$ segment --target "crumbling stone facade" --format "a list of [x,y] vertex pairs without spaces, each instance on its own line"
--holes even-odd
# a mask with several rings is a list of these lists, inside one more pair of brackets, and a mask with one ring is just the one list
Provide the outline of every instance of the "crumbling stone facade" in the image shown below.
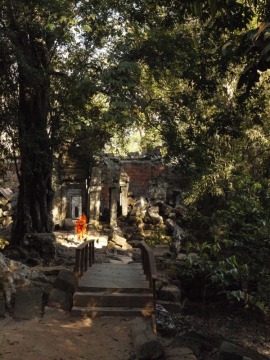
[[[159,200],[166,201],[167,185],[162,176],[166,173],[166,169],[160,156],[144,156],[136,154],[120,158],[106,155],[101,156],[95,167],[92,168],[91,174],[77,162],[66,157],[62,159],[56,159],[54,169],[54,185],[55,193],[53,207],[53,218],[55,225],[62,226],[66,219],[76,220],[84,212],[92,223],[99,223],[100,216],[107,212],[109,216],[109,222],[111,226],[115,226],[119,215],[127,216],[128,212],[128,199],[131,197],[135,199],[143,197],[149,200]],[[14,193],[18,192],[18,182],[14,163],[7,164],[5,177],[1,181],[2,188],[9,188]]]
[[[91,222],[98,222],[100,213],[105,209],[109,209],[110,226],[116,225],[118,213],[120,208],[120,215],[126,216],[128,213],[128,198],[132,197],[137,199],[141,197],[158,200],[166,200],[166,184],[158,185],[158,179],[165,171],[165,167],[160,159],[153,159],[143,156],[122,158],[108,157],[101,159],[97,167],[93,168],[89,190],[89,214]],[[157,190],[162,188],[162,192]]]

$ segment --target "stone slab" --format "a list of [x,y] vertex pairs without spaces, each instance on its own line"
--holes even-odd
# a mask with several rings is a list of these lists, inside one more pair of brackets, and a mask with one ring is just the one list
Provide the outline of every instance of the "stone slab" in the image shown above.
[[54,287],[67,292],[72,293],[74,292],[74,276],[72,271],[66,269],[62,269],[58,274],[57,278],[56,278],[54,283]]
[[70,311],[72,307],[73,301],[72,293],[71,295],[70,293],[57,289],[52,289],[52,290],[49,295],[49,298],[47,304],[48,307],[59,308],[66,311]]
[[43,296],[43,290],[37,287],[30,284],[31,285],[27,285],[19,287],[18,286],[15,299],[14,314],[14,318],[20,320],[28,320],[42,317],[44,311]]

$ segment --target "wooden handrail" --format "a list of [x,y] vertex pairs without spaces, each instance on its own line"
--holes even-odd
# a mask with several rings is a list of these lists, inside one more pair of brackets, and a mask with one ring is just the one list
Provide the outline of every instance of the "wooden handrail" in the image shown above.
[[143,241],[140,244],[143,269],[147,279],[149,282],[149,287],[152,289],[153,293],[154,304],[154,308],[156,308],[156,281],[158,278],[157,270],[156,265],[154,254],[151,248]]
[[94,241],[94,239],[92,239],[84,242],[77,247],[75,251],[76,251],[75,256],[75,264],[73,273],[74,275],[74,283],[75,291],[78,287],[79,278],[83,275],[83,273],[87,271],[89,267],[91,267],[95,260]]

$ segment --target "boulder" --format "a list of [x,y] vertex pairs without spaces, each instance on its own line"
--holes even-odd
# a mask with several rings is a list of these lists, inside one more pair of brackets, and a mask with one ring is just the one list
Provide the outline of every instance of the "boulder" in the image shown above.
[[157,328],[160,334],[164,336],[175,336],[176,332],[176,329],[174,321],[172,315],[159,303],[157,304],[156,305],[156,318]]
[[164,350],[159,340],[156,335],[145,320],[141,318],[137,318],[133,323],[132,330],[132,338],[136,355],[139,360],[153,360],[164,359]]
[[42,317],[44,310],[44,295],[42,289],[31,284],[18,287],[16,293],[14,311],[14,318],[20,320],[28,320]]
[[48,307],[59,308],[66,311],[70,311],[72,307],[73,301],[73,297],[71,293],[54,288],[50,293],[49,296],[47,304]]
[[4,216],[9,216],[8,212],[11,211],[12,209],[12,205],[9,203],[8,203],[4,205],[2,209],[3,209],[4,212],[7,212],[6,214],[4,213]]
[[246,356],[249,356],[248,350],[242,347],[232,343],[225,341],[223,341],[220,348],[219,355],[219,360],[250,360],[252,359]]
[[63,223],[64,229],[67,231],[74,231],[75,229],[75,221],[71,219],[67,218],[66,218]]
[[168,286],[163,286],[158,290],[157,294],[157,298],[161,300],[174,301],[179,302],[181,299],[181,292],[179,288],[177,286],[173,285],[166,285]]
[[54,288],[65,291],[70,293],[74,293],[74,276],[72,271],[65,269],[61,269],[58,274],[57,278],[55,280],[54,284]]
[[160,215],[166,218],[170,217],[170,215],[173,211],[175,209],[171,206],[165,203],[161,202],[157,204],[159,207],[159,211]]
[[172,343],[173,348],[174,347],[186,347],[192,350],[193,352],[196,357],[200,358],[202,353],[206,350],[209,349],[209,350],[213,348],[213,343],[214,339],[203,335],[195,331],[190,331],[185,333],[179,334],[176,335]]
[[12,301],[15,296],[16,292],[17,286],[29,285],[33,282],[41,282],[45,283],[48,282],[46,276],[41,273],[37,271],[33,270],[27,266],[17,261],[11,260],[7,258],[2,254],[0,252],[0,282],[5,295],[6,304],[8,308],[12,308]]
[[116,236],[118,236],[123,237],[123,233],[120,227],[116,226],[114,226],[112,230],[113,237]]
[[163,222],[163,218],[159,215],[159,207],[157,206],[153,206],[148,208],[146,214],[144,218],[144,221],[147,223],[158,224]]
[[128,250],[132,249],[132,246],[128,244],[126,239],[118,235],[114,235],[114,236],[111,241],[121,248],[123,250]]
[[127,220],[128,223],[131,224],[135,224],[139,222],[139,220],[136,215],[136,213],[131,212],[128,217]]

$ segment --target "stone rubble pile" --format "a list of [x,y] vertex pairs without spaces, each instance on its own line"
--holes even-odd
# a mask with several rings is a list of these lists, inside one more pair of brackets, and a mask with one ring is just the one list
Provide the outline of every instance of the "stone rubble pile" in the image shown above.
[[34,270],[18,261],[11,260],[7,258],[0,252],[0,286],[5,299],[6,304],[9,309],[12,309],[15,297],[18,288],[29,285],[31,284],[34,285],[38,283],[46,283],[47,281],[46,277],[38,271]]
[[[151,204],[146,198],[141,197],[140,199],[136,200],[133,198],[129,198],[129,209],[127,217],[123,220],[120,219],[124,235],[122,235],[128,242],[132,243],[136,240],[157,240],[162,243],[170,244],[170,248],[169,248],[172,258],[176,259],[181,249],[181,243],[183,238],[184,232],[181,226],[185,210],[181,205],[173,206],[159,200]],[[154,239],[154,237],[159,237],[159,239]],[[123,244],[117,244],[121,246]]]
[[7,188],[0,188],[0,231],[5,229],[9,227],[12,224],[14,212],[17,204],[17,198],[18,194],[13,192],[11,189]]

